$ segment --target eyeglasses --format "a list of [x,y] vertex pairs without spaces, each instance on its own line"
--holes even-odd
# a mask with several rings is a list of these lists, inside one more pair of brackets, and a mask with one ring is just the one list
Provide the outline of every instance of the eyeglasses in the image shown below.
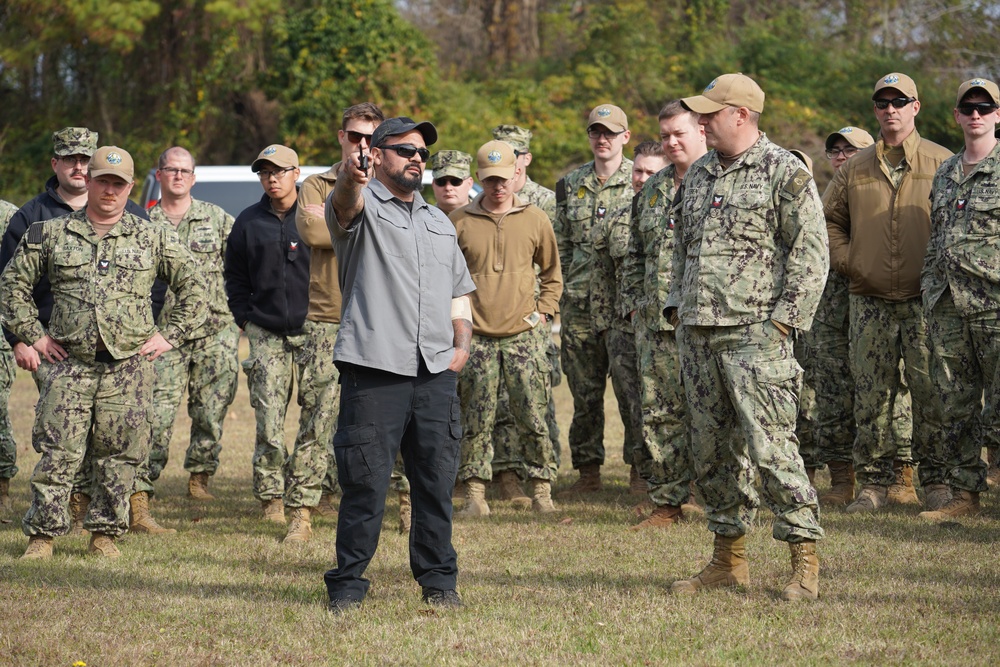
[[160,172],[167,175],[168,177],[172,177],[179,175],[184,178],[190,177],[194,174],[194,170],[190,169],[175,168],[169,167],[160,168]]
[[88,165],[91,157],[85,156],[69,155],[71,156],[61,156],[58,158],[64,165],[71,166],[81,165],[85,166]]
[[429,157],[430,153],[428,149],[423,147],[419,148],[410,144],[396,144],[394,145],[386,145],[379,147],[385,150],[393,150],[401,157],[405,159],[411,159],[417,154],[421,162],[426,162]]
[[1000,108],[998,105],[987,102],[979,102],[975,103],[962,103],[958,105],[957,109],[960,114],[966,116],[971,116],[974,112],[978,112],[980,116],[984,116]]
[[588,128],[587,134],[590,139],[598,139],[602,137],[611,140],[620,135],[625,131],[614,132],[608,129]]
[[840,149],[835,149],[827,150],[825,154],[828,159],[833,159],[841,154],[845,157],[850,157],[859,151],[859,149],[852,146],[848,146]]
[[885,110],[891,104],[894,109],[901,109],[913,102],[915,102],[916,98],[903,97],[893,98],[894,99],[879,98],[875,99],[874,102],[875,107],[880,110]]
[[352,130],[347,130],[346,134],[349,141],[354,144],[359,144],[363,139],[370,145],[372,137],[372,134],[366,134]]
[[259,170],[258,175],[261,180],[269,180],[272,176],[276,179],[280,179],[287,173],[295,169],[295,167],[288,167],[283,169],[273,170]]
[[434,182],[438,187],[445,187],[446,185],[450,185],[454,187],[460,187],[464,181],[456,177],[446,177],[448,176],[435,179]]
[[513,152],[514,152],[515,157],[520,157],[529,154],[530,151],[524,150],[525,151],[520,151],[515,149]]

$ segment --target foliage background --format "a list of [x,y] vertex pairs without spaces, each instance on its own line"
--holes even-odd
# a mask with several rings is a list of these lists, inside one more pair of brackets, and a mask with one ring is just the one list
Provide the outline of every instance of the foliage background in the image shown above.
[[[440,129],[440,146],[475,152],[495,124],[512,121],[534,129],[532,177],[546,185],[590,156],[581,125],[591,107],[611,100],[628,111],[635,143],[657,135],[656,114],[666,100],[699,92],[716,74],[738,70],[754,77],[768,94],[762,127],[777,142],[821,157],[824,136],[848,123],[875,129],[869,101],[873,81],[888,71],[906,71],[917,80],[923,105],[918,124],[922,134],[954,149],[960,140],[949,111],[957,84],[972,76],[997,77],[996,50],[986,48],[1000,21],[996,3],[961,0],[778,0],[766,4],[733,0],[339,0],[141,0],[96,3],[56,0],[1,0],[0,11],[0,196],[20,205],[38,192],[49,172],[52,130],[80,124],[100,131],[101,141],[126,147],[140,165],[152,165],[160,150],[177,143],[192,149],[201,164],[249,164],[263,145],[279,141],[297,148],[304,163],[325,164],[337,159],[336,132],[343,107],[369,99],[389,113],[432,119]],[[827,178],[825,160],[817,160],[819,180]]]

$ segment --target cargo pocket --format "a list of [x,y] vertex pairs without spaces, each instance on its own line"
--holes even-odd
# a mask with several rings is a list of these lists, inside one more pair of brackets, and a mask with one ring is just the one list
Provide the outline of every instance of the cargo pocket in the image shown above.
[[345,426],[337,430],[333,442],[341,484],[360,486],[370,486],[374,477],[385,471],[387,466],[386,457],[381,444],[377,428],[374,424]]
[[755,409],[756,421],[762,426],[778,426],[794,429],[798,411],[798,397],[802,371],[796,360],[792,359],[783,361],[774,361],[754,368],[755,397]]

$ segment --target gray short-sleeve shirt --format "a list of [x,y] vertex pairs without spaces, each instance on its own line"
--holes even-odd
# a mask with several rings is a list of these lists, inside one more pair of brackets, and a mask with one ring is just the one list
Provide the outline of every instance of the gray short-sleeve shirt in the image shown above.
[[343,295],[342,317],[334,352],[334,360],[412,377],[417,375],[421,357],[430,373],[446,371],[454,353],[454,331],[451,322],[451,299],[473,292],[475,287],[458,244],[455,227],[440,210],[426,203],[418,191],[411,204],[398,200],[379,180],[372,180],[363,191],[364,210],[348,231],[340,227],[330,196],[326,202],[326,216],[339,266],[339,278]]

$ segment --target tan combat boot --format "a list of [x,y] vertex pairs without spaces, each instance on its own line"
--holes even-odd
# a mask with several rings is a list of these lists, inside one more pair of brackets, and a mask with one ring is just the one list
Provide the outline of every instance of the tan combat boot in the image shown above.
[[807,540],[800,543],[790,543],[792,575],[781,594],[781,599],[786,601],[815,600],[819,598],[818,589],[819,561],[816,550],[816,541]]
[[935,522],[948,521],[961,516],[977,516],[981,510],[979,499],[979,493],[955,489],[952,493],[951,499],[938,510],[921,512],[919,518]]
[[283,500],[280,496],[261,501],[264,518],[269,521],[283,525],[287,524],[286,523]]
[[579,479],[567,489],[557,494],[559,498],[567,498],[601,491],[603,487],[602,483],[600,470],[601,466],[597,464],[589,464],[579,467]]
[[4,512],[7,513],[12,512],[13,508],[9,495],[9,478],[0,478],[0,512]]
[[456,516],[465,518],[470,517],[482,517],[489,516],[490,510],[485,497],[486,482],[478,478],[471,478],[464,481],[465,495],[465,502],[464,507],[460,511],[456,513]]
[[832,461],[828,463],[831,479],[831,489],[819,498],[820,504],[824,506],[837,506],[849,504],[854,497],[855,475],[852,462],[843,461]]
[[641,476],[637,467],[633,465],[630,469],[629,492],[631,496],[642,497],[646,495],[648,491],[648,486],[646,482]]
[[312,535],[311,522],[311,513],[310,508],[304,507],[292,508],[291,515],[291,520],[288,531],[283,541],[284,544],[299,543],[304,543],[309,541]]
[[705,514],[704,508],[698,502],[695,495],[695,484],[692,480],[689,485],[689,499],[681,505],[682,514],[681,519],[693,520],[703,518]]
[[318,505],[313,509],[313,513],[322,517],[332,517],[337,516],[337,508],[333,505],[334,495],[332,494],[322,494]]
[[53,538],[46,536],[32,536],[29,540],[28,546],[21,559],[27,560],[34,559],[50,559],[53,554]]
[[682,519],[682,511],[681,507],[665,505],[663,506],[656,506],[650,516],[638,524],[633,526],[629,527],[629,531],[638,531],[650,528],[670,528]]
[[848,505],[845,511],[852,514],[856,513],[875,512],[882,508],[886,505],[887,487],[875,485],[864,485],[858,495],[852,503]]
[[950,486],[946,484],[928,484],[924,489],[925,498],[924,507],[927,512],[935,512],[940,510],[952,500],[952,491]]
[[69,534],[71,536],[85,535],[88,532],[82,527],[86,516],[91,499],[89,495],[80,492],[71,494],[69,505],[71,524]]
[[129,532],[156,535],[163,535],[174,534],[178,531],[160,526],[150,512],[149,505],[149,497],[147,492],[139,492],[132,495],[129,500],[130,506],[130,515]]
[[684,595],[693,594],[702,589],[706,589],[745,586],[749,584],[749,572],[745,554],[745,536],[731,538],[715,534],[714,552],[710,563],[697,575],[688,579],[675,581],[671,586],[671,593]]
[[551,483],[547,480],[533,478],[530,481],[532,491],[531,508],[534,512],[546,514],[547,513],[553,513],[558,510],[554,505],[551,496]]
[[500,473],[500,485],[501,499],[511,501],[514,506],[520,509],[529,509],[532,505],[532,499],[525,495],[519,479],[516,472],[512,471],[504,471]]
[[214,500],[214,496],[208,492],[208,483],[209,477],[208,473],[192,473],[189,478],[187,498],[202,501]]
[[895,480],[893,484],[889,486],[886,499],[889,504],[912,505],[919,505],[920,501],[913,485],[913,468],[911,464],[900,461],[893,461],[893,468],[895,475]]
[[94,532],[91,536],[88,550],[88,554],[100,557],[109,558],[118,558],[121,554],[115,543],[115,538],[102,533]]
[[412,506],[410,492],[398,491],[399,507],[399,524],[398,529],[400,534],[404,534],[408,535],[410,533],[412,517]]

